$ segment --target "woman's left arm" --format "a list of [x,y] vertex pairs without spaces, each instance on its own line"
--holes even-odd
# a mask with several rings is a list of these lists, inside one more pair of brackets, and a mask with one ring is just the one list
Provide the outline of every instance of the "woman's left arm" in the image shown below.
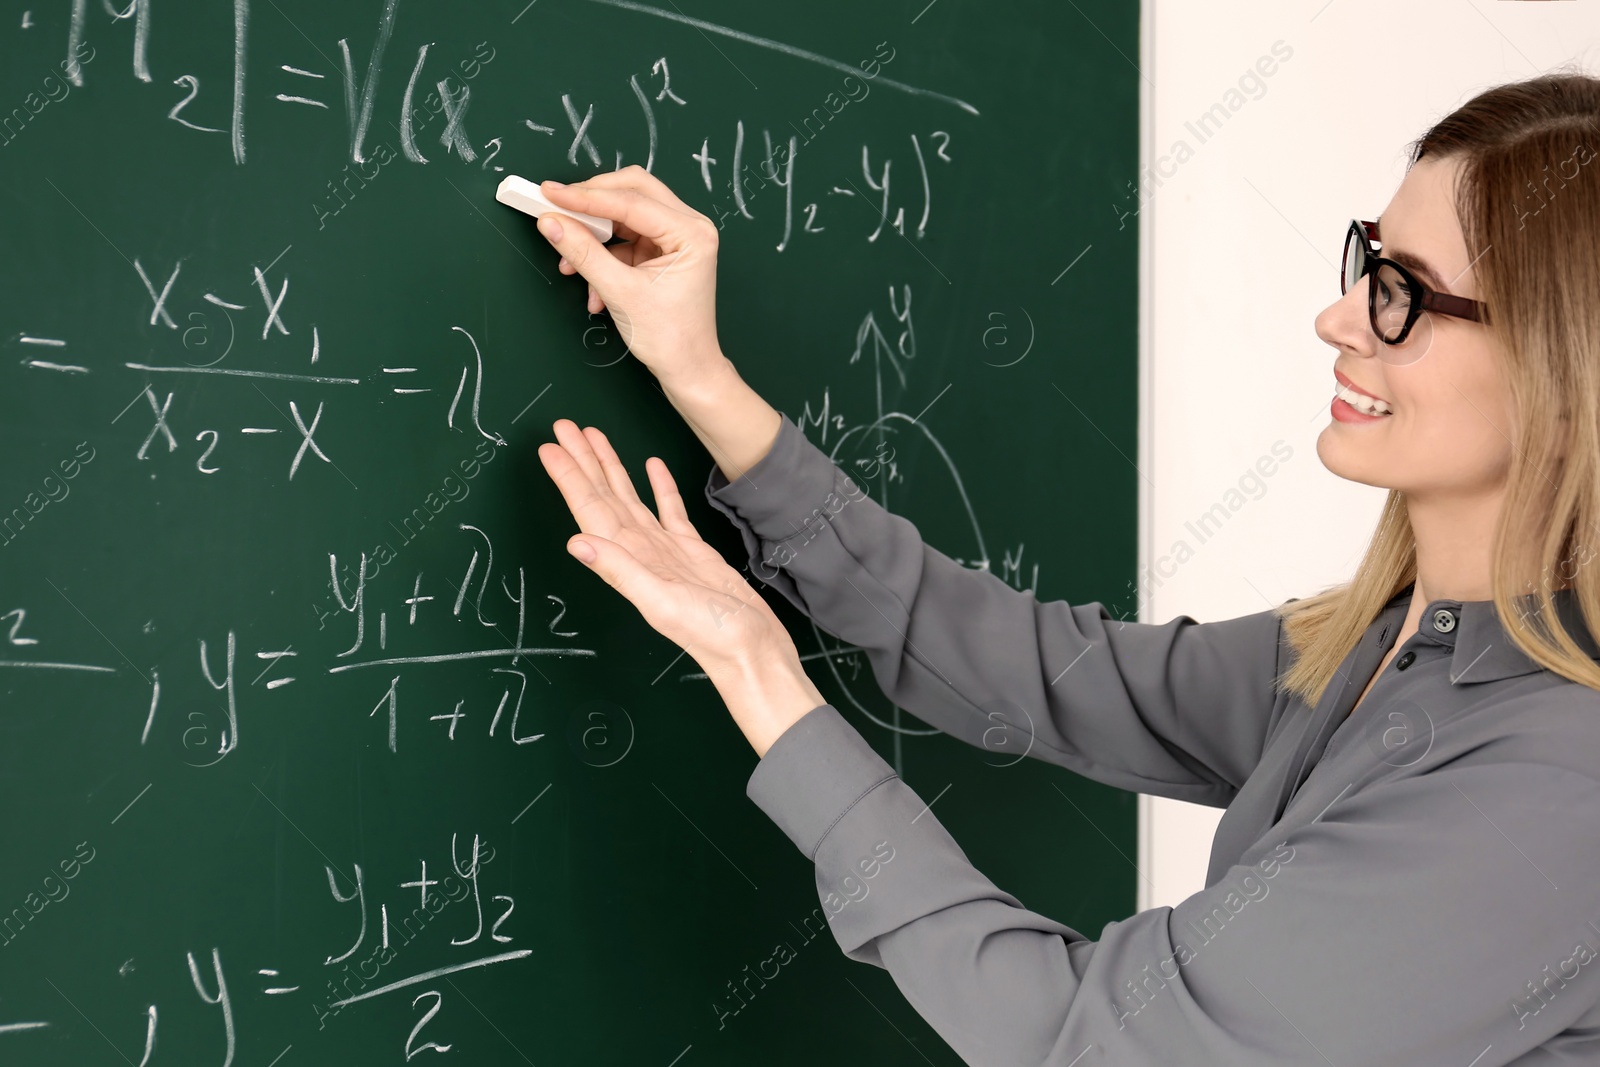
[[[1209,886],[1173,907],[1155,907],[1103,928],[1098,942],[1028,909],[977,871],[931,810],[806,678],[789,637],[762,598],[690,527],[672,478],[657,458],[647,464],[661,519],[642,504],[604,436],[562,420],[540,456],[597,555],[586,562],[702,666],[760,757],[746,792],[815,866],[817,889],[834,937],[847,957],[887,969],[910,1003],[967,1063],[994,1067],[1207,1064],[1463,1065],[1506,1065],[1570,1027],[1600,1022],[1600,781],[1492,742],[1406,769],[1380,765],[1319,812],[1291,802],[1276,834]],[[1015,818],[1049,848],[1059,812],[1022,811]],[[1593,714],[1593,700],[1579,699],[1569,715]]]
[[[1596,1023],[1600,998],[1600,782],[1547,764],[1500,762],[1488,745],[1429,773],[1360,785],[1320,812],[1289,809],[1283,834],[1176,907],[1155,907],[1104,927],[1097,942],[1030,910],[975,869],[926,804],[830,705],[814,709],[777,740],[753,773],[746,791],[811,861],[834,938],[849,958],[886,968],[912,1005],[968,1064],[1149,1067],[1226,1064],[1230,1067],[1446,1065],[1490,1067],[1512,1063],[1571,1026]],[[1037,847],[1049,848],[1060,813],[1018,812],[1014,824],[1032,826]]]

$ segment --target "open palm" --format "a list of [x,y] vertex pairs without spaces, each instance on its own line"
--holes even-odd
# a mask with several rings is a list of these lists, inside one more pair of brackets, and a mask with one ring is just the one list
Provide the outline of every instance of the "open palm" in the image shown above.
[[558,443],[540,444],[539,457],[578,523],[581,533],[568,544],[586,543],[596,551],[593,560],[573,552],[638,609],[648,624],[689,653],[714,681],[740,668],[750,657],[793,648],[790,636],[765,601],[719,553],[704,542],[690,522],[674,480],[663,461],[653,456],[645,462],[660,519],[642,502],[620,460],[602,432],[592,426],[582,430],[571,420],[561,419],[553,424]]

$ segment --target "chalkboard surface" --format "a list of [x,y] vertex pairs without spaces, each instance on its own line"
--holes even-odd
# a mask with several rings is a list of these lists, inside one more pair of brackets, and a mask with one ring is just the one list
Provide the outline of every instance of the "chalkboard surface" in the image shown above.
[[[6,5],[0,37],[0,1063],[29,1065],[670,1064],[958,1063],[881,970],[846,961],[826,930],[808,863],[742,792],[756,758],[694,666],[562,548],[575,527],[535,456],[558,416],[604,428],[635,472],[655,453],[677,474],[706,538],[742,565],[737,534],[698,497],[711,461],[532,226],[492,198],[503,174],[573,179],[637,162],[722,225],[722,343],[748,380],[933,545],[1047,599],[1100,600],[1134,617],[1136,401],[1137,4],[1112,0],[750,5],[724,0],[541,0],[447,5],[409,0],[59,0]],[[1030,906],[1092,935],[1134,907],[1134,797],[1009,753],[971,749],[887,705],[864,662],[771,594],[822,690],[927,799],[980,868]]]

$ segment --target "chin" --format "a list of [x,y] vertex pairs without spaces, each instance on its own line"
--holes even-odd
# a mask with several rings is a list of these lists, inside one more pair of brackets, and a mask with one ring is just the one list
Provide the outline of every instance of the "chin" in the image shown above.
[[1368,456],[1350,454],[1359,450],[1345,446],[1345,442],[1329,441],[1330,427],[1317,437],[1316,448],[1318,459],[1329,472],[1342,479],[1383,489],[1393,488],[1389,481],[1380,477],[1373,469]]

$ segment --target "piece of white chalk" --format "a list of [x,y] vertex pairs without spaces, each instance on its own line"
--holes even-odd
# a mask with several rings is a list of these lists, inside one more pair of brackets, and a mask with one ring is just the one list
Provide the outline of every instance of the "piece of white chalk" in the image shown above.
[[526,214],[537,217],[549,212],[556,212],[567,216],[581,223],[603,244],[613,236],[613,221],[555,205],[542,194],[539,184],[512,174],[503,179],[497,188],[496,197],[498,201]]

